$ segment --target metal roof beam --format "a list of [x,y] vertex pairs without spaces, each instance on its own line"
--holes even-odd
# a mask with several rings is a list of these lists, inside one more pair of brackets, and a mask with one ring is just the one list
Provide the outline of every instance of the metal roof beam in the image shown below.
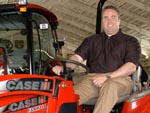
[[145,4],[143,4],[135,0],[121,0],[127,2],[128,3],[139,8],[148,12],[150,12],[150,7],[149,7]]

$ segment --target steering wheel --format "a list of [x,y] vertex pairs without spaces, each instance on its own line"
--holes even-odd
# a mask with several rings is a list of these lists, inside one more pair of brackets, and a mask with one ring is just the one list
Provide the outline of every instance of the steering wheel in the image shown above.
[[60,59],[50,59],[48,62],[49,64],[53,64],[54,62],[58,62],[62,63],[63,67],[63,71],[64,70],[61,74],[61,76],[65,78],[65,79],[69,79],[73,77],[72,76],[73,70],[65,65],[67,64],[65,63],[70,63],[74,64],[78,66],[80,66],[86,70],[84,72],[80,72],[80,74],[87,74],[89,71],[88,67],[85,65],[81,63],[74,60],[62,58]]

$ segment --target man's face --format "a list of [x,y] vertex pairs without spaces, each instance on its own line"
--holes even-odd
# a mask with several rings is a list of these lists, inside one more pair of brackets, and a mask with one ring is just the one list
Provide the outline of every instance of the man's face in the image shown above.
[[117,12],[113,9],[107,9],[105,10],[104,11],[102,17],[103,28],[106,34],[111,36],[116,34],[119,30],[120,20]]

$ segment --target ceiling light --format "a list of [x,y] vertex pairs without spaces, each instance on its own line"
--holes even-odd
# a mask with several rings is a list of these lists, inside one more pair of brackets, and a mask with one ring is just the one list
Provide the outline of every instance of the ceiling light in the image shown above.
[[19,0],[18,3],[20,5],[27,5],[27,0]]

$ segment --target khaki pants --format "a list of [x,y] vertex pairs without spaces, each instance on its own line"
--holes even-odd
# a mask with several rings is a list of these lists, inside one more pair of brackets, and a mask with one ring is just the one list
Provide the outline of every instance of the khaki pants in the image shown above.
[[[124,77],[109,79],[105,81],[101,88],[95,86],[90,78],[85,76],[74,86],[75,92],[77,95],[78,93],[80,97],[79,102],[80,106],[82,104],[86,104],[87,101],[95,97],[98,97],[98,99],[95,106],[93,113],[110,113],[112,109],[116,103],[119,97],[122,96],[126,95],[131,93],[132,89],[132,81],[130,77]],[[89,74],[88,76],[90,76]]]

